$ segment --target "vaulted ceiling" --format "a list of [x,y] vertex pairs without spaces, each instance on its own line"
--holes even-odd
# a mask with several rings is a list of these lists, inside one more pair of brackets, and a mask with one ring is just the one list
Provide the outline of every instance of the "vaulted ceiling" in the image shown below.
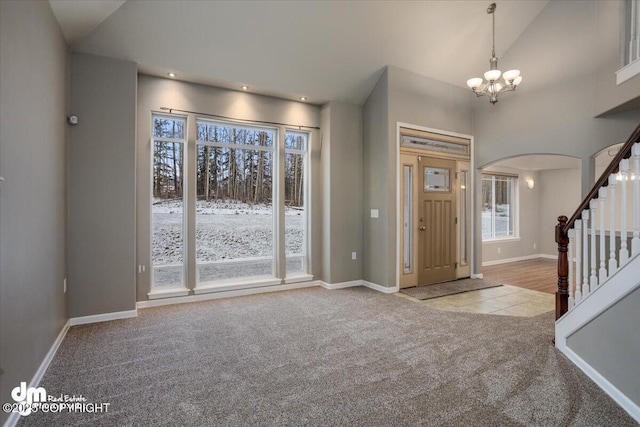
[[[102,10],[102,23],[83,26],[86,35],[79,37],[77,29],[85,20],[96,19],[94,1],[77,0],[73,11],[59,8],[56,13],[62,28],[76,26],[76,35],[70,38],[72,49],[137,62],[142,72],[164,76],[170,71],[178,73],[178,79],[238,89],[243,83],[259,93],[294,99],[304,95],[313,103],[337,100],[358,104],[364,102],[384,67],[389,64],[462,87],[467,79],[486,70],[491,50],[491,18],[486,12],[489,1],[148,1],[109,2],[116,11]],[[544,7],[549,0],[497,1],[496,24],[496,54],[501,57]],[[50,0],[54,10],[64,0]],[[518,64],[500,63],[505,70]],[[87,10],[87,17],[83,17],[81,10]]]

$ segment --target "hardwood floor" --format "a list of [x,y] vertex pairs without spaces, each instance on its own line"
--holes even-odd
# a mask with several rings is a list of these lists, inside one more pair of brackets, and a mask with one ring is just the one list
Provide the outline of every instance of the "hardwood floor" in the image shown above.
[[486,266],[482,268],[482,272],[485,279],[528,289],[554,294],[557,289],[557,260],[540,258],[535,259],[491,266]]

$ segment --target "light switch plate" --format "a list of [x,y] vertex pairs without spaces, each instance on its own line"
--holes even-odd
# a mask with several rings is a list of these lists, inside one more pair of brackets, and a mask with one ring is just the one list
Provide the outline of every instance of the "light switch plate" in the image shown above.
[[370,214],[371,218],[379,218],[379,210],[377,209],[371,209],[371,213]]

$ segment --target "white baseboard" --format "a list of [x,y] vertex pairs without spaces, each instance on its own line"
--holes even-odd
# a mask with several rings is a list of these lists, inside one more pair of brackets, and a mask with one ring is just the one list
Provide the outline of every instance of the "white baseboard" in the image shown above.
[[94,323],[127,318],[137,317],[137,309],[125,311],[107,313],[72,318],[68,319],[71,326],[77,325]]
[[320,286],[321,286],[327,289],[341,289],[351,287],[359,286],[363,285],[362,280],[356,280],[352,281],[335,283],[328,283],[321,281],[319,281]]
[[336,283],[327,283],[322,281],[318,281],[321,286],[327,289],[341,289],[351,287],[362,286],[367,287],[374,290],[388,294],[399,292],[399,286],[391,287],[387,287],[363,280],[355,280],[353,281],[344,282]]
[[230,290],[178,297],[140,301],[135,304],[138,309],[145,308],[202,301],[241,296],[280,291],[311,287],[316,286],[322,286],[318,281],[306,281],[308,282],[289,283],[289,284],[266,286],[234,290]]
[[632,401],[623,393],[611,383],[596,370],[568,347],[564,347],[563,353],[606,393],[637,422],[640,423],[640,407]]
[[500,259],[501,260],[487,261],[482,263],[482,267],[502,264],[514,262],[534,259],[543,258],[557,259],[557,256],[548,255],[544,254],[534,254],[530,255],[519,257]]
[[362,285],[371,289],[388,294],[399,292],[399,286],[387,287],[377,284],[363,280]]
[[[29,383],[28,387],[38,387],[41,380],[48,368],[51,362],[55,356],[69,329],[71,325],[68,319],[49,350]],[[4,423],[3,427],[12,427],[16,426],[21,416],[18,412],[12,412]],[[19,384],[14,385],[18,386]]]
[[478,273],[476,274],[471,274],[470,277],[472,279],[483,279],[483,275],[482,273]]

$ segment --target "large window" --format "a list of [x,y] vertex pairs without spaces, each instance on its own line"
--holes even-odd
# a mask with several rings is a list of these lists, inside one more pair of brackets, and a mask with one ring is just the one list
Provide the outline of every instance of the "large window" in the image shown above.
[[307,272],[306,259],[306,225],[305,186],[306,156],[308,141],[308,133],[294,132],[286,132],[285,141],[284,187],[285,197],[285,244],[286,274]]
[[233,126],[204,120],[197,120],[197,143],[196,258],[198,283],[255,276],[274,276],[274,260],[273,157],[276,132],[271,129]]
[[185,202],[185,178],[184,167],[185,163],[186,119],[182,117],[158,115],[153,115],[152,144],[153,149],[152,168],[152,187],[153,191],[152,210],[152,287],[159,290],[180,288],[185,286],[185,240],[184,236],[185,226],[184,210]]
[[500,239],[515,237],[517,236],[516,222],[517,186],[518,178],[514,176],[499,175],[493,174],[483,174],[482,181],[482,236],[483,240]]
[[265,127],[215,121],[197,117],[193,118],[154,113],[152,123],[153,158],[152,163],[152,277],[151,296],[185,295],[190,288],[198,292],[209,292],[235,285],[238,280],[243,287],[248,280],[266,285],[309,278],[307,226],[307,174],[309,134],[280,127]]

